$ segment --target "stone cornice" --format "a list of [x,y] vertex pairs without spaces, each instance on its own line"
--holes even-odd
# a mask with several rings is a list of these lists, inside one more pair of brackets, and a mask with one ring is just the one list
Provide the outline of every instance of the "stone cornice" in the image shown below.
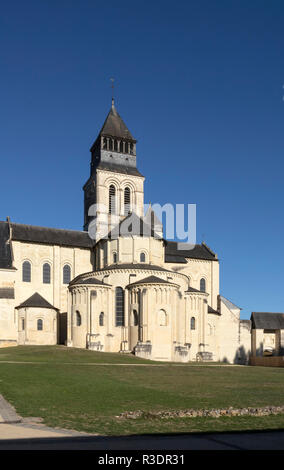
[[120,175],[125,178],[125,176],[127,176],[136,179],[141,180],[141,177],[144,181],[145,179],[145,177],[141,175],[141,176],[136,175],[132,175],[125,173],[121,173],[109,170],[99,169],[101,168],[96,168],[96,172],[99,172],[104,173],[109,175],[109,173],[113,173],[117,175]]

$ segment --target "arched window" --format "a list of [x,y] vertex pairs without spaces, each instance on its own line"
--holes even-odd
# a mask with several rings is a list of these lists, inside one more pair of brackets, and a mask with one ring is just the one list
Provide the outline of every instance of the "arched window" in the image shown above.
[[116,192],[115,187],[114,185],[110,185],[109,190],[109,214],[114,214],[116,211]]
[[190,326],[191,330],[195,330],[196,328],[196,324],[195,317],[191,317]]
[[113,254],[113,263],[117,263],[117,254],[115,251]]
[[25,328],[25,321],[23,317],[22,319],[22,324],[21,322],[22,330],[26,329]]
[[116,287],[115,294],[115,325],[118,326],[124,326],[124,292],[122,288],[120,287]]
[[125,142],[125,152],[124,153],[128,154],[129,152],[129,146],[128,142]]
[[64,265],[63,270],[63,284],[69,284],[71,280],[71,269],[69,265]]
[[22,265],[22,281],[25,282],[31,282],[31,263],[28,261],[24,261]]
[[129,186],[124,189],[124,215],[126,216],[130,213],[131,205],[131,194]]
[[113,150],[113,141],[110,137],[109,142],[109,150]]
[[146,256],[144,252],[141,252],[140,255],[140,262],[143,263],[146,261]]
[[104,326],[104,312],[101,312],[99,316],[99,326]]
[[42,331],[43,329],[43,321],[42,319],[38,319],[37,322],[37,329],[38,331]]
[[131,143],[130,146],[130,154],[133,155],[134,151],[133,152],[134,148],[133,143]]
[[103,149],[107,149],[107,140],[105,137],[103,140]]
[[206,282],[204,278],[201,278],[200,283],[200,291],[202,292],[206,292]]
[[76,311],[76,326],[81,326],[81,313],[80,315],[79,311]]
[[123,141],[120,141],[119,148],[119,150],[122,154],[123,152]]
[[133,317],[132,319],[133,321],[133,326],[138,326],[139,324],[139,316],[137,311],[135,310],[133,310],[133,315],[132,313]]
[[114,140],[114,146],[113,150],[116,151],[118,150],[118,145],[117,140]]
[[158,322],[159,326],[166,326],[167,324],[167,316],[165,311],[164,310],[160,310],[158,316]]
[[43,266],[43,272],[42,270],[43,278],[43,283],[46,284],[50,284],[51,280],[51,269],[49,263],[44,263]]

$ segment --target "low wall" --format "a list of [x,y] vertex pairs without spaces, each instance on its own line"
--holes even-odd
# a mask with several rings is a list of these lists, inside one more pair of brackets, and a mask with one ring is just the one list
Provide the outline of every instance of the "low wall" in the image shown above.
[[284,356],[271,356],[263,357],[251,356],[250,359],[249,364],[253,366],[276,367],[284,367]]

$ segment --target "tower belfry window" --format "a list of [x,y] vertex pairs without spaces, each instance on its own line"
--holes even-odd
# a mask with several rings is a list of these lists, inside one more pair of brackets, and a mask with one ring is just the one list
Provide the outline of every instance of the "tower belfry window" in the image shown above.
[[131,193],[129,187],[126,187],[124,190],[124,215],[126,216],[130,213],[131,205]]
[[109,190],[109,214],[114,214],[115,212],[116,200],[115,202],[116,195],[116,191],[114,185],[110,185]]

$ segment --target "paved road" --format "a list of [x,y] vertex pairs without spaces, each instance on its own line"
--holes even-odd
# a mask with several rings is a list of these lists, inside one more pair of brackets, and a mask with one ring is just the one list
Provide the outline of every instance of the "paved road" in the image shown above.
[[[42,428],[42,432],[35,426],[31,427],[21,424],[10,425],[4,424],[0,424],[0,450],[8,449],[15,450],[107,450],[111,451],[120,450],[232,450],[284,450],[284,431],[275,431],[236,433],[162,435],[156,436],[151,435],[137,436],[106,437],[102,436],[76,435],[71,436],[66,434],[60,437],[60,430],[51,430],[47,431]],[[5,434],[5,426],[10,426],[9,433]],[[43,435],[46,431],[49,435]],[[14,434],[14,438],[10,437]]]

